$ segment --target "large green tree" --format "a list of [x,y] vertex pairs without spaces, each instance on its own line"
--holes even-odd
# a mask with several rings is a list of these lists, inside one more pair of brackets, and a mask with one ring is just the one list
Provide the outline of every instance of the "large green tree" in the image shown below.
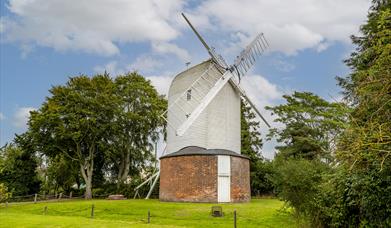
[[52,158],[60,154],[78,163],[81,175],[86,185],[85,198],[92,198],[92,183],[94,171],[94,164],[99,154],[104,153],[103,144],[111,137],[114,115],[118,105],[118,100],[114,90],[115,86],[109,75],[104,75],[97,75],[93,77],[81,76],[70,78],[66,85],[62,86],[55,86],[50,90],[51,96],[47,97],[41,108],[38,111],[32,112],[29,122],[29,131],[33,138],[37,150]]
[[348,108],[343,103],[335,102],[329,102],[318,96],[309,92],[295,92],[291,95],[284,95],[283,97],[287,103],[271,107],[265,107],[272,112],[272,115],[276,115],[275,122],[281,123],[283,127],[279,128],[272,128],[268,136],[269,139],[275,137],[280,144],[276,148],[278,151],[278,156],[282,156],[286,158],[302,158],[310,160],[318,159],[324,159],[328,162],[332,160],[333,154],[336,148],[336,140],[338,135],[346,126]]
[[313,212],[313,200],[319,193],[319,185],[323,182],[325,174],[331,173],[331,165],[333,160],[336,147],[336,140],[339,134],[345,128],[348,108],[341,103],[333,102],[329,102],[314,94],[307,92],[295,92],[291,95],[283,95],[286,103],[272,107],[266,107],[276,116],[275,121],[280,123],[282,127],[270,129],[269,138],[275,137],[279,144],[276,148],[278,152],[273,163],[274,171],[271,178],[274,184],[277,193],[288,205],[293,207],[297,215],[311,216]]
[[325,185],[323,195],[319,201],[320,214],[323,224],[339,227],[391,227],[391,221],[391,108],[391,2],[387,0],[374,0],[368,14],[368,21],[360,28],[362,36],[353,36],[352,41],[357,47],[346,62],[351,69],[351,74],[344,78],[337,78],[344,91],[345,97],[351,104],[353,110],[348,119],[349,126],[343,133],[339,140],[336,153],[338,160],[338,171]]
[[357,47],[346,62],[353,72],[345,78],[338,78],[339,83],[344,90],[345,99],[351,101],[354,109],[350,117],[350,125],[341,141],[339,145],[339,158],[346,164],[364,168],[375,166],[379,169],[383,169],[383,165],[391,160],[391,155],[391,58],[391,2],[386,0],[375,0],[368,16],[368,21],[361,28],[362,36],[352,36],[352,41]]
[[154,146],[165,127],[165,122],[160,116],[167,107],[166,99],[158,93],[149,80],[135,72],[119,76],[115,78],[115,93],[119,100],[119,104],[115,116],[113,137],[110,139],[113,145],[113,149],[111,155],[117,177],[118,184],[124,183],[127,179],[129,174],[138,175],[145,167],[149,162],[155,159],[153,154]]

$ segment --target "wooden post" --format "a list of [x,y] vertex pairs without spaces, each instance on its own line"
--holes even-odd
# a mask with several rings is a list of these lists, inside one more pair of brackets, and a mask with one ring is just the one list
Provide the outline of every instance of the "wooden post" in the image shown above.
[[44,209],[44,215],[48,214],[47,213],[47,206],[45,206]]
[[71,190],[69,198],[72,199],[72,192]]
[[235,209],[234,211],[234,228],[238,227],[237,226],[237,214]]
[[147,222],[149,225],[150,221],[150,210],[148,210],[148,222]]
[[37,194],[35,194],[34,199],[34,203],[38,202],[37,201]]
[[92,204],[91,213],[91,218],[94,218],[94,204]]
[[62,196],[63,193],[60,193],[59,196],[59,200],[61,200]]

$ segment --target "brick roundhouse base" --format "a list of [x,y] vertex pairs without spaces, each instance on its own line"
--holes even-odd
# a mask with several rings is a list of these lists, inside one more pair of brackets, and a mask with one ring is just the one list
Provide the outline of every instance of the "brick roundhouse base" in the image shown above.
[[218,177],[217,163],[218,155],[229,155],[231,162],[230,197],[232,202],[249,202],[251,197],[250,188],[249,162],[248,158],[232,152],[224,153],[220,153],[224,150],[207,150],[203,149],[201,152],[195,153],[184,152],[180,153],[175,153],[161,157],[160,168],[160,188],[159,197],[161,201],[186,202],[217,202],[217,181]]

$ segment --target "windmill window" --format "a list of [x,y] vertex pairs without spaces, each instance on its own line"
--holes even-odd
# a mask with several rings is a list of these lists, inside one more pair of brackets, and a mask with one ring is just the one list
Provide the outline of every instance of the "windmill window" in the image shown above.
[[188,91],[187,89],[187,101],[190,101],[191,99],[191,92],[192,92],[190,88]]

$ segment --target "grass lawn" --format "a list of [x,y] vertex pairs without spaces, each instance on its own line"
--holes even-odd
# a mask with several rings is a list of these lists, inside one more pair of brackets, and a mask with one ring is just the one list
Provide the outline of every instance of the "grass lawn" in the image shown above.
[[[100,200],[81,200],[57,202],[41,202],[36,204],[30,203],[26,204],[20,203],[9,204],[7,209],[3,203],[0,208],[0,227],[203,227],[233,227],[233,210],[237,209],[237,227],[297,227],[295,220],[291,215],[280,211],[283,205],[282,202],[276,199],[253,199],[251,203],[235,204],[221,204],[224,213],[224,217],[216,218],[210,216],[211,206],[216,204],[194,203],[174,203],[160,202],[157,200],[122,200],[118,201]],[[151,223],[147,225],[147,215],[149,209],[151,216]],[[95,206],[93,219],[89,218],[91,217],[91,204]],[[47,205],[47,214],[44,216],[44,209]]]

